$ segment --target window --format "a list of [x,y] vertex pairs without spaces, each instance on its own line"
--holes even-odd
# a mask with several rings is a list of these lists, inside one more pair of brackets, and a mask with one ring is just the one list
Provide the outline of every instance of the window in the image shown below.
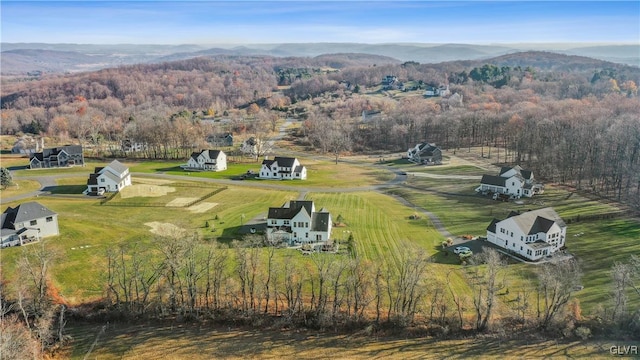
[[284,220],[284,225],[290,225],[290,221],[288,220]]
[[520,248],[520,251],[524,250],[523,249],[522,245]]
[[31,226],[36,225],[37,225],[37,220],[31,220],[30,223]]
[[101,177],[100,182],[104,183],[106,181],[104,180],[106,179],[102,178]]
[[296,238],[297,238],[297,233],[295,232],[293,232],[293,237]]
[[309,228],[307,227],[309,227],[309,223],[307,222],[305,222],[305,227]]
[[524,236],[521,236],[521,239],[519,240],[523,241],[524,240]]
[[51,217],[47,217],[46,219],[46,222],[52,222],[53,221],[53,217],[49,216]]
[[309,237],[309,233],[305,233],[305,237],[308,238]]
[[274,225],[278,222],[274,219],[272,219],[271,222],[272,225]]
[[510,236],[513,237],[513,232],[512,233],[511,231]]

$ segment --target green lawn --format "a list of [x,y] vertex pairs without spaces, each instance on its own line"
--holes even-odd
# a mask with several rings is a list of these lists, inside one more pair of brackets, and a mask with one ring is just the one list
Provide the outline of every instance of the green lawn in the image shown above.
[[[404,197],[411,202],[436,214],[443,222],[449,231],[456,235],[470,234],[475,235],[485,235],[487,226],[493,218],[503,219],[511,211],[523,211],[551,206],[566,220],[574,219],[578,216],[594,215],[619,211],[618,208],[556,188],[548,187],[544,194],[528,199],[520,199],[525,203],[521,205],[510,202],[500,202],[476,195],[469,195],[469,191],[473,191],[472,186],[460,188],[458,194],[445,194],[437,192],[445,185],[443,180],[431,180],[432,185],[439,182],[442,184],[429,187],[422,191],[410,189],[395,189],[390,191]],[[610,282],[608,271],[614,262],[628,261],[630,254],[640,254],[640,224],[637,220],[622,218],[606,220],[593,220],[568,223],[566,244],[570,252],[574,253],[581,264],[584,273],[583,284],[586,288],[577,294],[583,308],[589,311],[609,300]],[[527,280],[518,275],[511,281],[515,284],[523,283]],[[633,305],[640,306],[640,301],[634,300]],[[580,236],[573,236],[580,233],[585,233]]]
[[[394,176],[391,172],[380,169],[374,169],[342,163],[336,164],[330,161],[324,161],[301,159],[302,163],[307,167],[307,179],[286,181],[286,186],[303,187],[325,187],[329,188],[344,187],[358,187],[381,183],[391,180]],[[260,169],[261,163],[257,162],[230,163],[227,170],[218,172],[195,172],[182,170],[179,165],[184,163],[170,162],[144,162],[131,164],[130,172],[155,173],[162,173],[190,177],[231,180],[250,171],[258,173]],[[283,185],[283,181],[275,180],[248,179],[244,181],[253,182],[270,183]]]
[[41,189],[40,183],[36,181],[32,180],[13,180],[13,184],[5,189],[0,190],[0,198],[3,198],[15,196],[28,193],[34,191]]

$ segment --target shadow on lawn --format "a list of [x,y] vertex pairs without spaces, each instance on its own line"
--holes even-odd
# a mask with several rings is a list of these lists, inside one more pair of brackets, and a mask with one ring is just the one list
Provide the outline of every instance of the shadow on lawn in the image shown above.
[[52,193],[53,194],[77,194],[79,195],[83,193],[83,191],[87,189],[87,185],[60,185],[58,186],[48,186],[42,189],[42,191],[47,191]]

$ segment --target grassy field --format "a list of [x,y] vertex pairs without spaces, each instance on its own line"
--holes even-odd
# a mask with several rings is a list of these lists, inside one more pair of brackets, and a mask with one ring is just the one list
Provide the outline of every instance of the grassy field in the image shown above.
[[13,185],[6,188],[7,189],[0,190],[0,198],[3,198],[15,196],[28,193],[40,189],[40,185],[37,181],[29,180],[14,180]]
[[[512,202],[499,202],[473,194],[474,185],[470,183],[465,187],[458,186],[457,193],[441,192],[442,189],[450,190],[449,180],[421,179],[412,183],[416,187],[423,186],[424,190],[408,189],[398,189],[390,191],[404,197],[411,202],[436,214],[443,222],[449,231],[456,235],[470,234],[475,235],[486,235],[486,227],[494,217],[504,219],[510,211],[523,211],[551,206],[566,220],[575,219],[578,215],[583,216],[609,213],[620,211],[617,207],[583,197],[559,188],[547,187],[545,193],[530,199],[520,199],[524,202],[521,206]],[[594,310],[598,305],[609,301],[610,283],[608,271],[614,262],[627,262],[631,254],[640,254],[640,222],[626,217],[617,219],[581,221],[568,223],[566,244],[570,252],[576,255],[584,273],[583,282],[585,289],[576,294],[586,311]],[[517,276],[512,280],[515,284],[529,281]],[[631,306],[640,306],[640,302],[635,299]],[[524,273],[528,272],[527,266],[523,266]]]
[[[325,161],[302,159],[302,163],[307,167],[307,180],[294,180],[285,182],[287,186],[302,187],[328,187],[326,188],[367,186],[385,182],[393,179],[393,174],[385,170],[368,168],[342,163],[336,164],[330,161]],[[179,167],[180,163],[152,162],[135,164],[130,168],[132,172],[155,173],[163,173],[190,177],[231,180],[250,171],[258,173],[260,169],[260,162],[240,163],[230,163],[227,170],[219,172],[192,172],[184,171]],[[244,181],[283,184],[283,181],[271,180],[250,179]]]
[[411,338],[387,336],[368,336],[361,334],[347,335],[306,330],[261,330],[203,324],[148,325],[131,325],[111,324],[102,332],[102,325],[72,324],[67,327],[74,339],[65,355],[72,359],[152,359],[156,358],[171,359],[287,359],[292,358],[303,359],[479,359],[574,358],[587,358],[598,359],[611,357],[610,347],[620,345],[629,345],[622,342],[598,341],[581,342],[577,341],[509,340],[500,341],[492,338],[480,338],[453,340],[444,340],[428,337]]

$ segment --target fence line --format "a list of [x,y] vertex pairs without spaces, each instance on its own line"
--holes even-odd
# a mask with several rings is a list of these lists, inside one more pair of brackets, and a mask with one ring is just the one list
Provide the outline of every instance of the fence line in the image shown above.
[[[124,202],[120,203],[116,202],[110,202],[118,193],[112,193],[106,198],[101,200],[100,205],[108,206],[131,207],[167,207],[165,202],[160,203],[136,202]],[[180,206],[172,206],[170,207],[182,208],[189,207],[194,205],[219,193],[229,188],[225,186],[216,189],[202,196],[195,200]],[[172,186],[176,186],[173,183]],[[200,187],[199,185],[194,187]]]

